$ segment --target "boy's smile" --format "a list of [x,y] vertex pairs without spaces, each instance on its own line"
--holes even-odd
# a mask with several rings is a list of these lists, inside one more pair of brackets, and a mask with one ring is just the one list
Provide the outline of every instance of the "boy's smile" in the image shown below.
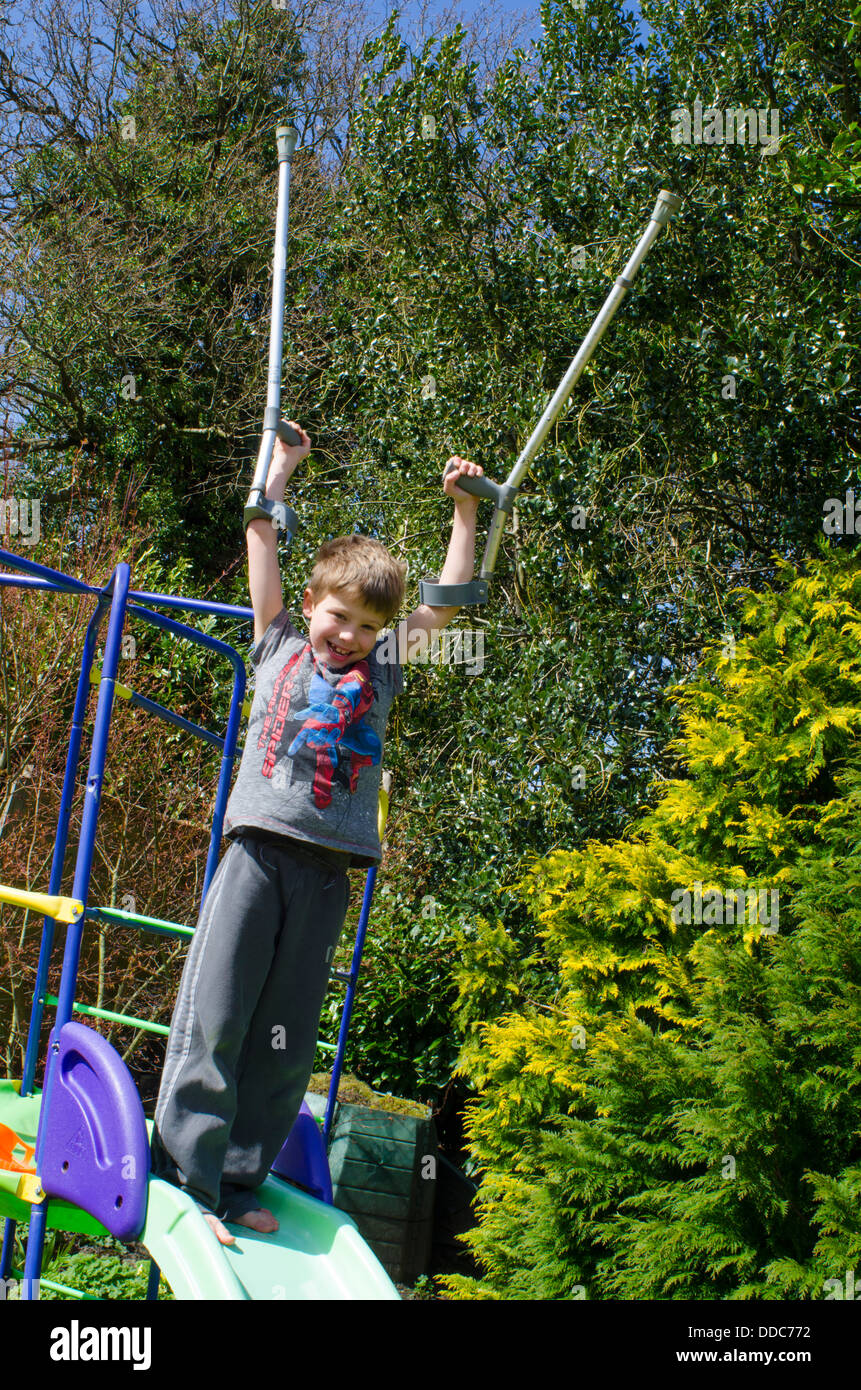
[[303,604],[303,614],[309,624],[309,639],[316,655],[332,666],[344,666],[364,659],[372,650],[384,621],[381,616],[345,594],[331,592],[315,604],[310,590],[306,588]]

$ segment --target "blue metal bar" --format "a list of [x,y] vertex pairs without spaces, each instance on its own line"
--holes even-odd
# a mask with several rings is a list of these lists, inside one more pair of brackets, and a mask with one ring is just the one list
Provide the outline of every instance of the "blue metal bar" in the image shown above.
[[[73,893],[86,907],[105,766],[109,728],[128,596],[130,567],[123,561],[117,567],[103,593],[112,595],[110,613],[88,773],[76,863]],[[45,1139],[49,1124],[55,1074],[54,1059],[60,1047],[59,1033],[72,1016],[85,916],[67,927],[64,957],[54,1024],[50,1037],[45,1080],[40,1108],[35,1157],[37,1172],[41,1168]],[[28,1300],[41,1272],[49,1199],[33,1205],[27,1242],[23,1298]]]
[[48,1198],[32,1205],[26,1248],[23,1285],[21,1291],[21,1301],[35,1301],[34,1292],[38,1287],[41,1271],[45,1238],[47,1233]]
[[349,979],[342,1012],[336,1053],[328,1095],[323,1128],[323,1145],[328,1145],[346,1049],[346,1045],[369,917],[372,898],[378,870],[377,864],[368,869],[351,963]]
[[[89,801],[84,802],[74,886],[88,890],[103,777],[114,680],[103,676],[96,713],[96,727],[90,759],[88,782]],[[39,1110],[39,1128],[36,1134],[36,1171],[40,1168],[50,1112],[52,1069],[51,1062],[61,1044],[57,1040],[61,1027],[70,1019],[75,996],[84,917],[69,925],[65,934],[65,952],[60,983],[60,997],[47,1055],[45,1085]],[[33,1206],[26,1247],[22,1298],[30,1301],[42,1269],[49,1197]],[[117,671],[127,599],[129,564],[114,571],[107,589],[114,589],[106,644],[106,663],[109,670]],[[89,694],[89,672],[98,624],[90,620],[78,688],[79,696],[86,668],[86,686]],[[57,839],[65,828],[62,812],[57,825]],[[67,775],[74,746],[72,737],[67,758]],[[95,617],[101,617],[105,600],[100,600]],[[80,899],[86,906],[86,895]]]
[[158,593],[131,591],[129,598],[145,603],[154,603],[177,609],[199,612],[234,618],[241,618],[253,623],[254,617],[253,608],[249,608],[197,599],[189,599]]
[[0,574],[0,585],[21,587],[30,590],[46,590],[56,592],[80,592],[66,585],[61,585],[42,579],[14,575]]
[[[88,625],[73,714],[48,892],[54,894],[60,891],[68,834],[69,822],[80,754],[84,717],[89,696],[90,674],[97,636],[107,602],[104,597],[99,603]],[[47,982],[53,945],[55,922],[45,916],[43,927],[20,1093],[23,1098],[32,1091],[38,1057],[40,1036],[47,992]],[[4,1227],[4,1244],[0,1269],[3,1277],[9,1277],[13,1252],[16,1222],[8,1217]],[[41,1267],[41,1245],[44,1241],[44,1232],[40,1243],[37,1238],[38,1264]],[[30,1238],[40,1230],[38,1220],[34,1229],[31,1223]],[[25,1284],[25,1297],[32,1284]],[[40,584],[44,581],[27,581]]]
[[[108,587],[112,593],[112,598],[87,779],[72,895],[86,908],[106,761],[108,739],[128,596],[130,568],[126,562],[121,562],[114,571]],[[71,1019],[84,923],[83,918],[67,927],[63,967],[53,1033],[58,1036],[60,1029]],[[37,1146],[37,1165],[42,1157]],[[53,1051],[59,1044],[52,1044]]]
[[0,563],[17,567],[25,573],[52,582],[54,586],[76,592],[100,592],[83,582],[61,572],[0,548]]
[[[253,622],[254,616],[253,609],[200,599],[191,599],[151,592],[130,590],[128,598],[145,603],[154,603],[177,609],[242,619]],[[76,592],[100,593],[99,588],[0,548],[0,564],[16,566],[26,573],[48,582],[33,584],[26,580],[22,582],[22,587],[44,587]],[[16,577],[0,576],[0,582],[15,583]]]
[[[229,794],[246,686],[246,670],[244,661],[235,649],[217,638],[127,601],[127,611],[152,625],[221,654],[233,663],[235,675],[226,731],[223,741],[218,735],[201,729],[171,712],[164,715],[184,729],[221,747],[223,752],[216,794],[209,849],[203,887],[204,898],[217,868],[225,813]],[[31,572],[42,587],[97,594],[102,592],[58,572],[0,549],[0,563],[15,564]],[[155,593],[139,595],[129,590],[127,599],[137,596],[178,608],[253,619],[253,610],[199,600],[177,600],[172,596]],[[33,580],[18,580],[24,587],[33,587]]]
[[162,629],[195,642],[223,655],[233,663],[235,674],[214,808],[213,821],[202,895],[202,902],[217,869],[225,814],[229,794],[246,683],[246,670],[244,661],[234,648],[216,638],[180,623],[173,619],[130,603],[129,611]]
[[14,1240],[17,1223],[13,1218],[7,1217],[4,1222],[3,1245],[0,1254],[0,1279],[7,1280],[11,1277],[13,1265]]
[[[88,624],[74,706],[48,891],[52,894],[60,893],[68,838],[69,825],[75,788],[77,780],[84,721],[90,690],[90,674],[99,630],[108,600],[102,597]],[[55,925],[52,919],[45,917],[28,1036],[20,1095],[25,1096],[31,1093],[36,1069]]]
[[123,697],[130,706],[140,708],[183,730],[192,734],[204,741],[208,742],[219,748],[224,748],[224,739],[219,735],[179,715],[161,704],[146,697],[134,691],[127,697]]

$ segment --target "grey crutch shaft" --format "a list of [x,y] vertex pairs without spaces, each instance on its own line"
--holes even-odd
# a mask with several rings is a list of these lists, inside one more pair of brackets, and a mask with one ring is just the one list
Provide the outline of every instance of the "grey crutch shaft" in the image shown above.
[[[506,482],[500,486],[484,476],[477,478],[466,476],[458,479],[458,487],[469,493],[494,500],[496,505],[490,526],[480,573],[481,581],[472,581],[473,592],[486,594],[486,580],[493,574],[501,538],[520,485],[548,432],[566,404],[575,385],[596,349],[632,282],[642,262],[662,229],[681,205],[681,198],[667,190],[661,190],[647,226],[626,265],[591,326],[579,349],[512,469]],[[438,595],[450,592],[454,586],[429,586],[428,591]],[[446,599],[439,597],[426,600],[444,605]],[[477,600],[467,598],[460,601],[473,602]],[[459,586],[465,591],[470,586]]]
[[507,481],[508,486],[518,487],[535,457],[549,430],[565,405],[575,385],[595,351],[624,297],[630,288],[641,264],[663,227],[667,225],[671,215],[681,206],[681,198],[665,190],[661,190],[649,222],[629,260],[592,324],[578,351],[515,464]]
[[244,525],[256,517],[270,518],[275,526],[288,529],[294,535],[298,524],[294,513],[282,503],[272,503],[265,495],[276,436],[290,444],[301,444],[301,436],[281,419],[281,387],[289,209],[289,184],[290,168],[299,133],[292,125],[278,126],[276,133],[279,173],[273,276],[267,392],[262,432],[252,484],[244,514]]

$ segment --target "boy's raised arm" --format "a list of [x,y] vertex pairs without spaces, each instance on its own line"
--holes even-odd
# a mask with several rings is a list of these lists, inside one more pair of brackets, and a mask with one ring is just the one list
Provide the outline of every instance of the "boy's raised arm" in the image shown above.
[[[459,475],[467,473],[477,477],[483,474],[482,466],[454,455],[447,461],[446,468],[453,463],[457,468],[444,476],[443,489],[453,500],[455,506],[449,547],[445,563],[438,582],[442,584],[456,584],[471,581],[474,571],[477,509],[480,499],[459,489],[456,484]],[[402,663],[418,657],[422,649],[421,643],[410,643],[410,637],[416,632],[433,633],[444,629],[459,610],[458,607],[438,607],[422,603],[397,626],[398,649]]]
[[[246,529],[249,571],[249,588],[254,617],[254,645],[258,644],[273,620],[284,607],[281,576],[277,552],[277,532],[268,519],[254,518]],[[267,499],[282,502],[287,481],[300,462],[311,450],[311,440],[296,421],[288,421],[302,437],[302,445],[288,446],[276,437],[266,490]]]

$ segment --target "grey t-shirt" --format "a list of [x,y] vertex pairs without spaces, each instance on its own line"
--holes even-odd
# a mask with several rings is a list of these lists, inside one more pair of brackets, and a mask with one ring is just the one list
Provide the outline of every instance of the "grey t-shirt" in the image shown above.
[[348,854],[350,866],[366,867],[382,859],[377,820],[386,721],[394,698],[403,691],[403,674],[398,660],[386,660],[395,644],[381,636],[366,659],[347,668],[331,668],[315,656],[308,641],[293,625],[284,607],[265,632],[250,659],[257,673],[244,751],[225,815],[224,834],[230,839],[248,829],[266,831],[323,846]]

